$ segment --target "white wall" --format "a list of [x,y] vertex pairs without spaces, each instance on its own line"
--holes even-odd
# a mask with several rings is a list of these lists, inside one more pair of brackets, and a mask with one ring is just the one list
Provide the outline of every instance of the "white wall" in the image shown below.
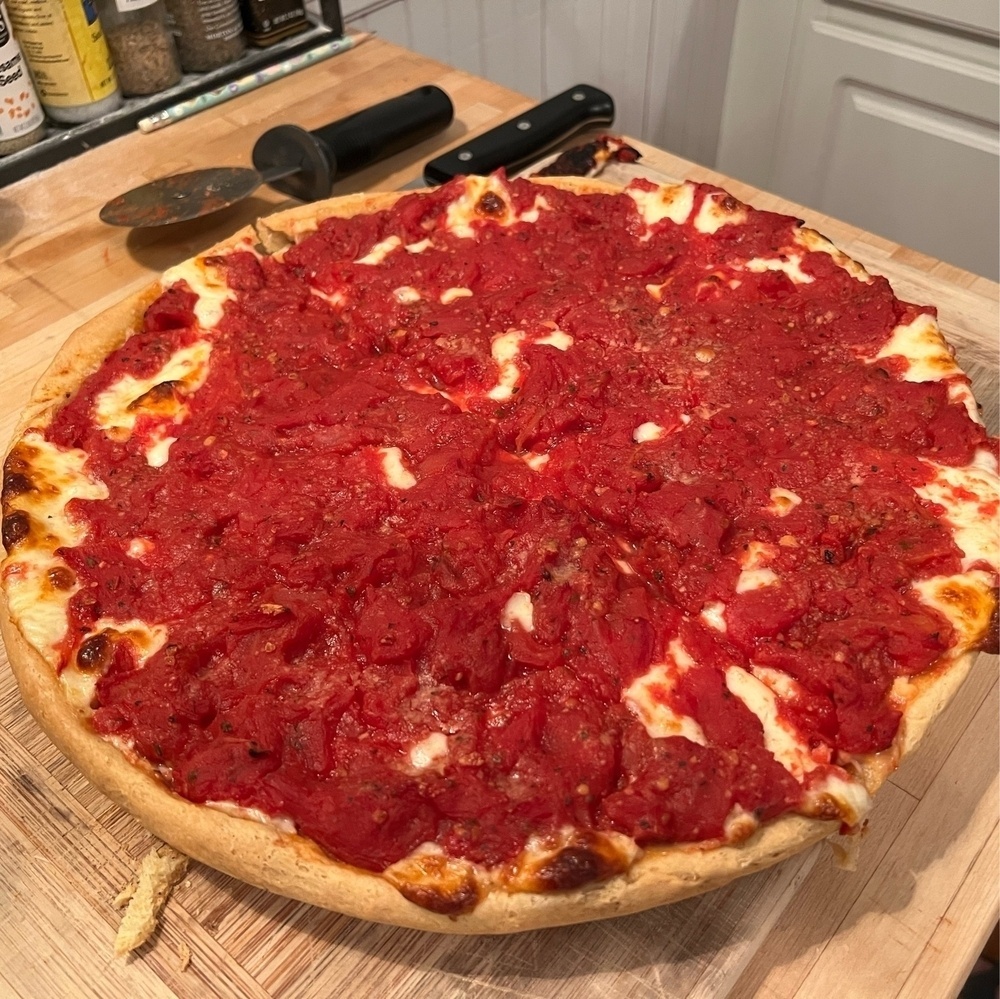
[[541,100],[578,83],[590,83],[608,91],[615,98],[617,113],[614,130],[649,142],[706,165],[715,164],[737,0],[341,0],[346,25],[376,32],[383,38]]

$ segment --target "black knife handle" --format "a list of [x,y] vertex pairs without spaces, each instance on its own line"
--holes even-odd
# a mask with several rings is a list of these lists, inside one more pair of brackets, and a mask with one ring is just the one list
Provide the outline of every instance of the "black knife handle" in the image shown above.
[[293,125],[281,125],[264,132],[253,146],[252,161],[264,181],[283,193],[305,201],[310,201],[329,196],[334,179],[404,150],[448,126],[455,115],[452,102],[444,91],[434,85],[425,85],[360,111],[310,132]]
[[460,174],[485,175],[502,166],[512,170],[543,154],[549,149],[584,127],[595,125],[609,125],[613,122],[615,110],[612,97],[594,86],[582,84],[570,88],[518,116],[432,160],[424,166],[424,180],[430,184],[441,184]]
[[454,109],[449,96],[437,86],[425,85],[365,109],[311,132],[313,136],[329,150],[336,162],[338,176],[348,174],[405,149],[447,127],[453,119]]

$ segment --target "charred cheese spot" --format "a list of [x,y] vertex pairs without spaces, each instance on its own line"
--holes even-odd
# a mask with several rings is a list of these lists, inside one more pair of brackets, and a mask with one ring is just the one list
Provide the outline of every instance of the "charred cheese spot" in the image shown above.
[[4,503],[33,489],[32,483],[27,475],[20,471],[15,471],[8,468],[4,473],[2,492],[1,496]]
[[506,884],[508,890],[518,892],[545,892],[570,890],[587,884],[598,883],[627,871],[638,855],[638,848],[631,838],[615,833],[603,833],[566,828],[550,837],[533,837],[517,860],[516,869]]
[[10,552],[18,545],[27,539],[31,531],[31,521],[27,513],[21,510],[17,510],[3,518],[2,525],[2,542],[5,549]]
[[76,662],[79,669],[104,671],[109,663],[112,651],[112,644],[109,639],[107,632],[102,631],[91,636],[82,642],[77,651]]
[[154,386],[127,405],[127,410],[131,412],[143,412],[148,415],[174,417],[177,413],[181,404],[178,391],[183,383],[173,380],[167,380]]
[[490,218],[497,218],[501,217],[506,213],[507,207],[506,203],[493,191],[488,191],[477,201],[475,209],[477,214]]
[[473,911],[485,894],[475,867],[467,862],[447,857],[434,845],[428,844],[384,870],[383,875],[407,900],[429,911],[448,916],[458,916]]
[[995,595],[991,588],[991,579],[987,572],[975,571],[963,576],[936,577],[915,583],[914,588],[919,594],[923,602],[939,611],[959,633],[958,648],[962,650],[975,648],[988,638],[996,606]]
[[58,565],[51,568],[47,571],[47,576],[50,586],[55,590],[61,590],[65,591],[73,589],[77,581],[75,573],[67,566]]

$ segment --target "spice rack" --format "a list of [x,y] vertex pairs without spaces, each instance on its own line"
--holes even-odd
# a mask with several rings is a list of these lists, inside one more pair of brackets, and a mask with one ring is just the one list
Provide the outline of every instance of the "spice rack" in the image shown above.
[[34,145],[0,159],[0,188],[135,130],[139,120],[261,69],[305,52],[344,34],[339,0],[321,0],[319,17],[310,12],[310,28],[262,49],[249,49],[237,60],[211,72],[184,75],[179,83],[150,97],[127,98],[116,111],[80,125],[67,127],[50,123],[47,135]]

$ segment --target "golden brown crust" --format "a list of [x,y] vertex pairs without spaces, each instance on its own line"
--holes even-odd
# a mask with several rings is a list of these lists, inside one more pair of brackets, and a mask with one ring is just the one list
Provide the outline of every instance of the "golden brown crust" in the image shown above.
[[[654,847],[646,851],[621,875],[597,850],[562,856],[550,867],[550,892],[492,890],[486,894],[461,871],[445,871],[441,862],[427,861],[428,888],[409,880],[405,896],[388,878],[333,861],[310,841],[266,824],[190,803],[170,792],[144,764],[133,762],[110,743],[96,735],[65,696],[60,680],[10,617],[6,605],[0,615],[0,628],[24,701],[42,729],[95,785],[173,847],[222,871],[275,892],[358,917],[415,928],[456,933],[508,933],[634,912],[710,890],[794,855],[837,830],[839,823],[788,814],[760,829],[738,844]],[[155,284],[87,323],[70,338],[39,383],[15,435],[16,441],[27,428],[45,426],[57,406],[70,397],[86,375],[139,324],[144,309],[160,288]],[[898,747],[857,761],[863,783],[873,793],[894,768],[902,752],[909,752],[967,674],[973,656],[964,655],[919,682],[908,705]],[[400,194],[356,195],[293,209],[260,221],[257,230],[261,243],[273,252],[314,230],[320,219],[388,208]],[[548,178],[539,182],[569,187],[579,193],[618,191],[616,187],[593,180]],[[570,887],[580,864],[603,880],[581,887]],[[252,231],[246,230],[206,252],[217,252],[246,239]]]

